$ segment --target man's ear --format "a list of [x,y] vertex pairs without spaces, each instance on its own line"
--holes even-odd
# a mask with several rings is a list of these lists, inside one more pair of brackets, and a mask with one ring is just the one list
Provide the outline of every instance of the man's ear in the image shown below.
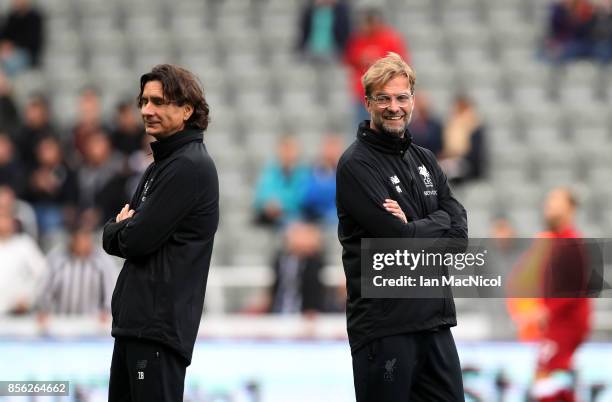
[[371,105],[370,102],[371,102],[370,98],[366,95],[365,97],[364,95],[364,103],[367,111],[370,113],[370,109]]
[[183,120],[185,121],[189,120],[189,119],[193,113],[194,109],[192,105],[188,104],[186,104],[182,107],[184,108],[184,113]]

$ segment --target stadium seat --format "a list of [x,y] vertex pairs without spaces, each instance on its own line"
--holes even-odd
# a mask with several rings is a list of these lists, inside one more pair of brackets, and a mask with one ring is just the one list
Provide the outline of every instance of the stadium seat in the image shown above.
[[470,233],[470,237],[477,238],[484,238],[490,236],[490,226],[492,217],[489,210],[483,209],[470,209],[468,223],[468,232]]
[[[73,14],[73,4],[71,0],[45,0],[43,1],[37,1],[37,6],[40,6],[46,15],[53,19],[56,17],[64,18]],[[8,2],[5,3],[8,5]]]
[[537,233],[542,231],[543,227],[541,215],[541,212],[531,207],[527,207],[525,208],[511,208],[508,214],[509,218],[515,226],[518,237],[534,237]]

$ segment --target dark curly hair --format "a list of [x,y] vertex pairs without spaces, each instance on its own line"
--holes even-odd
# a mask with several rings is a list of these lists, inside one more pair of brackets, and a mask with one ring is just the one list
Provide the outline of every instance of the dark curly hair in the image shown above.
[[162,85],[165,101],[174,103],[180,106],[187,104],[191,105],[194,109],[192,114],[186,123],[186,127],[199,129],[204,131],[208,128],[210,108],[205,98],[201,84],[197,77],[189,71],[176,65],[168,64],[161,64],[153,67],[152,71],[141,76],[140,81],[140,92],[138,96],[138,104],[141,105],[144,87],[147,82],[154,81],[159,81]]

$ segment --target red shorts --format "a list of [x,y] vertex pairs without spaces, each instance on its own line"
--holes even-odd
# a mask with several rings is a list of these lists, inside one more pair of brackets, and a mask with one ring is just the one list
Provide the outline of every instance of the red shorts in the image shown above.
[[545,336],[542,340],[539,346],[537,368],[539,372],[549,373],[556,370],[562,370],[566,371],[572,369],[572,359],[575,352],[578,347],[582,342],[585,337],[581,334],[565,334],[561,333],[554,336]]

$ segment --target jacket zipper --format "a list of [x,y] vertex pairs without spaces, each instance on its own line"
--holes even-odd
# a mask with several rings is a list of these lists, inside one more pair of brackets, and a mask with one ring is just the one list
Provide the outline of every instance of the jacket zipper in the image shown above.
[[153,162],[151,169],[148,174],[145,181],[142,192],[139,196],[138,201],[138,206],[139,206],[145,201],[153,181],[156,168],[156,162]]
[[[412,181],[411,185],[411,189],[415,189],[416,193],[413,193],[413,196],[419,200],[420,207],[423,214],[427,214],[427,209],[423,198],[419,194],[419,187],[418,183],[414,174],[414,169],[415,167],[411,156],[408,149],[401,158],[409,165],[409,173]],[[441,301],[442,305],[442,313],[443,317],[446,317],[448,304],[448,297],[450,297],[448,289],[444,289],[444,294]],[[440,273],[442,276],[444,273],[444,268],[440,267],[441,272]]]

